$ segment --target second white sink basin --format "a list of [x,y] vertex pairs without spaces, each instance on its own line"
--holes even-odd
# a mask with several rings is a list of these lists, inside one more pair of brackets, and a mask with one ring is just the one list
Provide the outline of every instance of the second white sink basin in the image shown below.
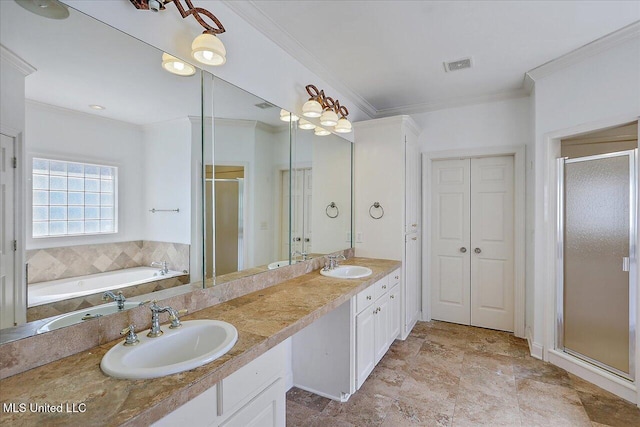
[[354,266],[348,265],[338,267],[331,270],[327,270],[321,269],[320,272],[321,275],[329,277],[347,279],[354,279],[367,277],[372,274],[372,270],[366,267],[358,266]]
[[153,338],[146,337],[148,330],[138,333],[139,344],[132,346],[126,346],[121,342],[109,350],[102,359],[100,366],[104,373],[115,378],[136,379],[147,379],[160,377],[189,370],[211,362],[227,353],[236,343],[238,336],[236,328],[232,325],[226,322],[214,320],[191,320],[182,322],[182,327],[170,330],[169,325],[162,325],[163,335]]
[[[81,310],[59,316],[44,325],[37,330],[37,333],[41,333],[50,331],[100,317],[110,314],[116,313],[120,311],[117,307],[117,303],[113,302]],[[125,310],[139,306],[140,302],[125,301],[124,306]]]
[[[290,265],[289,262],[289,260],[282,260],[280,261],[273,262],[269,264],[268,265],[268,269],[271,270],[276,269],[281,267]],[[292,261],[292,264],[296,262],[294,261]]]

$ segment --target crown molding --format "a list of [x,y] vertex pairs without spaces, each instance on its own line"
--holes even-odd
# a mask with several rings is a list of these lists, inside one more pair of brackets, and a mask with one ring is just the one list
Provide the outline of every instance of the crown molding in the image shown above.
[[570,52],[541,65],[531,70],[526,73],[525,82],[528,78],[535,82],[558,71],[580,62],[602,52],[613,48],[629,40],[640,36],[640,21],[637,21],[622,28],[597,39]]
[[413,119],[413,118],[408,115],[393,115],[395,116],[384,117],[363,121],[356,122],[352,123],[355,130],[367,128],[374,126],[406,126],[418,136],[421,132],[420,128]]
[[280,26],[266,15],[256,6],[255,1],[238,1],[222,0],[223,4],[254,27],[299,62],[307,68],[323,79],[337,91],[349,98],[349,100],[364,112],[371,117],[377,116],[378,111],[367,101],[333,75],[326,67],[323,63],[302,46],[299,42]]
[[0,43],[0,58],[6,61],[25,76],[28,76],[38,70],[15,53]]
[[401,114],[417,114],[457,107],[461,107],[478,104],[496,102],[504,100],[520,98],[529,96],[529,91],[523,88],[513,90],[482,95],[474,97],[464,97],[442,100],[419,104],[409,105],[378,110],[378,117],[384,117],[393,116]]

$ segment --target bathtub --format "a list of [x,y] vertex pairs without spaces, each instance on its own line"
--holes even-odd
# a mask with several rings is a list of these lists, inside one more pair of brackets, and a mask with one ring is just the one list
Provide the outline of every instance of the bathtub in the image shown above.
[[161,275],[159,269],[148,267],[131,268],[70,278],[32,284],[28,286],[28,308],[54,302],[103,292],[109,290],[113,291],[122,288],[183,275],[186,273],[170,270],[166,275]]

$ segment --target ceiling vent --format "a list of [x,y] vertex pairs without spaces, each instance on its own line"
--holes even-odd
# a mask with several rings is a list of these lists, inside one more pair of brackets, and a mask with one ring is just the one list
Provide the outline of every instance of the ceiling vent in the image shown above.
[[266,102],[258,103],[260,104],[255,104],[255,106],[261,109],[266,109],[275,107],[274,106],[274,105],[270,103],[265,101]]
[[472,66],[472,61],[471,57],[467,57],[469,58],[465,58],[453,61],[443,63],[446,72],[450,72],[459,70],[464,69],[471,68]]

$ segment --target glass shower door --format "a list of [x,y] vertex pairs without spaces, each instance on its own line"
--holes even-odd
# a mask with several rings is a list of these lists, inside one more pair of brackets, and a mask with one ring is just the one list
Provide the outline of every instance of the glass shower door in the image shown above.
[[570,159],[559,159],[560,215],[558,239],[562,242],[559,280],[561,284],[558,294],[558,345],[561,350],[629,379],[634,377],[635,317],[635,275],[629,271],[636,267],[632,261],[635,257],[635,189],[637,178],[635,170],[636,150]]

